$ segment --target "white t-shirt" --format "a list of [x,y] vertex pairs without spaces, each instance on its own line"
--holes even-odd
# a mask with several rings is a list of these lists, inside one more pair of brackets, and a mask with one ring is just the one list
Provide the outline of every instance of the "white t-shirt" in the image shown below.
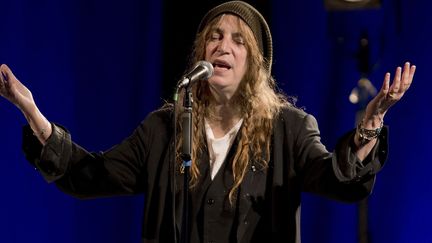
[[240,119],[236,125],[227,133],[223,137],[219,138],[215,138],[212,129],[206,119],[205,121],[205,125],[207,140],[208,147],[210,160],[210,165],[211,179],[213,179],[221,167],[232,144],[236,135],[240,128],[242,124],[243,119]]

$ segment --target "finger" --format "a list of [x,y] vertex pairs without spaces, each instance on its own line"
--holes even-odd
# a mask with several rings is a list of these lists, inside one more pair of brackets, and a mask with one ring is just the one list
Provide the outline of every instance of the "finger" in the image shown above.
[[388,71],[385,75],[382,87],[380,93],[381,96],[386,96],[388,94],[390,82],[390,77],[391,75]]
[[3,90],[5,88],[6,82],[6,77],[2,70],[0,70],[0,90]]
[[4,77],[4,75],[2,71],[0,71],[0,85],[4,83],[2,82],[5,82]]
[[410,74],[410,63],[408,62],[406,62],[404,66],[403,75],[402,73],[401,88],[399,89],[399,93],[404,93],[409,87],[411,83]]
[[0,77],[1,78],[3,79],[5,77],[6,73],[7,65],[3,64],[0,66],[0,71],[2,75],[2,77]]
[[8,76],[6,69],[7,71],[7,66],[4,64],[3,63],[0,67],[0,74],[1,82],[3,86],[3,89],[7,84],[8,86],[9,78],[9,74]]
[[413,64],[410,68],[409,75],[409,84],[411,84],[416,70],[416,66],[414,65]]
[[387,97],[388,91],[389,91],[390,75],[392,75],[388,72],[387,72],[384,77],[383,83],[381,88],[379,92],[376,96],[376,98],[380,100],[386,97]]
[[3,74],[1,72],[0,74],[0,95],[3,94],[4,86]]
[[0,67],[0,69],[4,77],[4,79],[6,82],[10,82],[11,79],[15,77],[11,70],[6,64],[2,64]]
[[402,80],[407,80],[409,79],[410,67],[410,63],[408,62],[407,61],[404,65],[402,78],[404,79]]
[[12,86],[16,85],[17,82],[19,82],[15,76],[14,75],[12,71],[6,64],[2,64],[0,67],[0,70],[2,74],[5,86],[5,88],[10,89],[12,88]]
[[391,84],[389,92],[392,93],[397,93],[399,91],[401,80],[402,73],[402,69],[401,67],[397,67],[393,81],[392,86]]
[[0,79],[4,81],[5,77],[5,73],[4,72],[6,69],[6,65],[4,64],[3,63],[0,67],[0,72],[1,76],[0,74]]

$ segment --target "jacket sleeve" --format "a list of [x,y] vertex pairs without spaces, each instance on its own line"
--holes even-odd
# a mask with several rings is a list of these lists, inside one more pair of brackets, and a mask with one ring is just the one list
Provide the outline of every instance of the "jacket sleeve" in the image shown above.
[[306,114],[303,118],[299,126],[296,141],[297,160],[301,168],[300,173],[303,178],[303,190],[316,193],[338,200],[351,202],[361,200],[370,194],[375,180],[375,175],[383,166],[387,156],[387,128],[384,128],[376,144],[364,161],[359,160],[353,150],[353,138],[355,131],[351,131],[344,136],[339,140],[335,149],[332,153],[328,152],[324,145],[320,142],[320,134],[316,120],[313,116]]
[[89,152],[72,141],[69,132],[64,128],[56,124],[52,124],[53,132],[43,147],[33,135],[29,126],[24,127],[23,138],[23,149],[26,157],[30,162],[42,174],[46,181],[55,183],[62,190],[77,197],[84,198],[138,193],[143,191],[145,187],[146,173],[144,164],[150,147],[149,140],[154,136],[155,130],[153,126],[158,120],[155,115],[149,115],[131,135],[119,144],[104,152]]

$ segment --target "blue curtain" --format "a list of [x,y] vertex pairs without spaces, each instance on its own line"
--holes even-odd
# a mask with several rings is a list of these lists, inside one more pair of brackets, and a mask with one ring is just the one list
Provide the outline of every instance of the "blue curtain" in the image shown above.
[[[431,123],[431,103],[427,98],[432,87],[428,77],[432,49],[429,41],[432,37],[430,10],[432,6],[431,2],[402,0],[398,1],[383,0],[381,9],[343,12],[326,12],[323,2],[311,1],[280,1],[273,1],[272,22],[275,46],[275,75],[280,85],[287,93],[298,97],[298,106],[304,107],[318,118],[323,140],[329,150],[333,150],[337,137],[353,127],[357,107],[348,101],[348,96],[361,76],[358,67],[359,40],[364,36],[368,36],[370,51],[370,71],[368,76],[377,89],[381,88],[385,72],[391,72],[393,77],[396,66],[403,65],[405,61],[410,61],[418,66],[414,83],[401,102],[392,107],[385,118],[385,124],[389,124],[390,132],[389,140],[390,152],[386,166],[378,175],[373,194],[369,199],[369,218],[370,242],[432,242],[432,238],[428,232],[432,214],[430,207],[432,200],[429,188],[432,184],[429,174],[431,166],[428,154],[431,133],[427,126]],[[306,193],[303,197],[302,237],[304,242],[337,243],[357,242],[357,206],[327,200]]]
[[[22,82],[30,88],[41,111],[52,121],[61,123],[70,130],[74,139],[89,150],[105,150],[130,134],[148,112],[160,106],[162,47],[162,3],[158,1],[63,1],[15,1],[1,1],[0,25],[3,33],[0,42],[0,62],[8,64]],[[0,178],[2,191],[0,203],[0,242],[82,243],[87,242],[139,242],[140,238],[143,197],[133,197],[87,200],[77,200],[60,192],[53,184],[48,185],[38,173],[24,160],[20,147],[21,139],[20,130],[25,121],[16,109],[2,99],[0,103],[2,133],[0,141],[2,168]]]
[[[274,75],[280,87],[289,95],[298,97],[297,105],[316,116],[319,122],[323,141],[331,151],[338,137],[354,127],[354,118],[357,107],[348,101],[348,96],[360,77],[357,65],[358,40],[366,34],[369,38],[371,69],[368,76],[376,87],[380,88],[385,72],[390,71],[393,75],[395,67],[409,60],[418,66],[414,84],[401,102],[391,109],[384,122],[390,126],[390,153],[386,167],[379,173],[374,192],[369,199],[370,242],[432,242],[429,232],[431,196],[428,190],[431,184],[428,172],[432,169],[427,154],[431,134],[427,127],[431,121],[428,94],[432,87],[427,77],[432,50],[429,41],[432,37],[430,10],[432,6],[428,1],[384,0],[381,9],[344,12],[327,12],[322,1],[273,0],[268,2],[270,11],[266,12],[274,37],[275,52]],[[71,131],[74,140],[89,150],[104,150],[126,137],[148,113],[162,104],[161,93],[171,93],[165,90],[161,80],[168,76],[161,68],[170,54],[165,53],[170,42],[164,39],[164,32],[178,31],[178,37],[170,41],[178,43],[182,39],[193,39],[190,35],[184,36],[182,30],[168,29],[163,3],[169,6],[169,1],[147,0],[129,0],[120,2],[96,0],[64,1],[0,0],[0,63],[7,63],[21,81],[31,89],[41,111],[52,121],[61,123]],[[0,98],[0,168],[0,242],[16,243],[31,242],[52,243],[139,242],[144,196],[79,200],[62,193],[52,184],[48,184],[24,159],[21,150],[21,126],[26,123],[20,112],[4,100]],[[302,212],[302,242],[310,243],[319,242],[356,242],[357,216],[356,205],[332,201],[304,193]],[[190,33],[194,33],[197,22],[184,25]],[[192,5],[184,7],[194,14]],[[186,63],[177,63],[184,68]],[[170,74],[175,79],[178,73]]]

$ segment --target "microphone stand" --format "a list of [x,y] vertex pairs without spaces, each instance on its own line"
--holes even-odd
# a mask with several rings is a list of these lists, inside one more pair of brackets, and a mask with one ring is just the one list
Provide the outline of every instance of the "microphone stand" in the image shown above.
[[181,243],[189,243],[190,225],[189,218],[190,220],[189,209],[189,191],[190,169],[192,162],[192,128],[192,105],[193,101],[192,94],[192,85],[195,81],[207,79],[213,75],[213,68],[212,64],[206,61],[199,61],[191,71],[179,81],[174,98],[174,100],[177,104],[178,98],[178,92],[183,87],[185,92],[183,100],[183,111],[180,117],[182,130],[182,150],[180,156],[183,162],[181,168],[181,170],[184,176],[183,189],[183,203],[182,222],[180,240]]
[[[358,95],[358,99],[357,103],[358,107],[355,118],[356,122],[355,123],[356,127],[358,123],[360,123],[364,115],[367,103],[370,97],[376,95],[376,90],[372,83],[366,78],[363,78],[359,80],[357,87],[353,89],[354,93],[357,89]],[[358,202],[358,243],[370,243],[370,238],[368,222],[368,214],[369,216],[368,209],[368,199],[366,198]]]
[[[357,82],[357,87],[353,88],[349,98],[352,104],[357,104],[357,110],[355,118],[355,126],[360,122],[364,115],[366,107],[370,98],[376,95],[377,91],[373,84],[367,78],[367,74],[370,73],[370,62],[369,64],[370,54],[369,41],[366,33],[363,33],[360,40],[360,44],[359,51],[357,56],[358,60],[358,68],[362,75],[362,78]],[[358,226],[357,230],[358,234],[358,243],[370,243],[370,238],[368,222],[368,198],[361,200],[358,204]]]
[[192,160],[192,104],[193,102],[192,97],[191,86],[190,84],[185,87],[185,93],[183,103],[184,110],[181,116],[182,132],[182,149],[181,158],[183,162],[182,167],[184,173],[183,200],[182,226],[181,233],[181,243],[189,243],[189,187],[190,167],[192,163],[191,158]]

